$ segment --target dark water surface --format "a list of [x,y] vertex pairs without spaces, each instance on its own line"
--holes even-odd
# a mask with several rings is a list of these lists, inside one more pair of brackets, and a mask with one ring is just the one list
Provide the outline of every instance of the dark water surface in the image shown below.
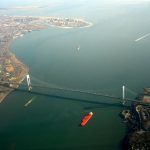
[[[55,15],[62,14],[59,16],[81,16],[95,24],[90,28],[72,29],[63,29],[51,27],[45,30],[31,32],[13,42],[11,49],[22,62],[28,66],[30,70],[31,80],[33,84],[39,84],[43,86],[58,87],[64,88],[81,89],[96,92],[101,92],[121,96],[121,86],[124,84],[135,92],[126,93],[128,97],[135,97],[136,93],[140,92],[143,87],[149,86],[150,77],[150,70],[147,68],[150,61],[149,41],[150,37],[135,42],[135,40],[150,32],[149,28],[150,24],[150,20],[148,15],[150,8],[145,3],[141,5],[137,4],[127,5],[103,5],[96,1],[94,3],[78,6],[76,5],[70,9],[60,9],[56,11],[45,8],[41,11],[32,12],[28,11],[26,15]],[[6,99],[0,106],[0,150],[51,150],[55,149],[72,150],[113,150],[121,149],[121,143],[126,133],[126,127],[120,118],[119,114],[123,108],[119,104],[117,100],[110,100],[102,97],[92,96],[85,94],[39,88],[34,88],[32,90],[47,94],[30,93],[21,91],[16,91],[9,95]],[[79,124],[85,114],[91,111],[95,114],[85,127],[81,128]],[[23,106],[32,98],[34,98],[31,104],[26,107]],[[80,49],[78,52],[77,48],[80,44]],[[18,13],[14,11],[14,16]],[[24,14],[24,11],[19,14]]]

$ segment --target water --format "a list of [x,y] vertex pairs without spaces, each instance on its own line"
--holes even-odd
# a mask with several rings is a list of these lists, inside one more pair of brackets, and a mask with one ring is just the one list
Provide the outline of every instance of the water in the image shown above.
[[[121,96],[121,86],[125,84],[136,93],[140,92],[143,87],[149,86],[149,76],[150,72],[147,68],[149,63],[149,37],[135,43],[136,39],[150,32],[149,29],[150,22],[148,14],[150,9],[148,3],[136,4],[122,4],[108,1],[100,3],[96,0],[89,3],[85,1],[70,3],[68,5],[57,3],[55,9],[45,8],[41,10],[20,11],[20,15],[40,15],[75,16],[87,19],[95,24],[92,27],[79,29],[63,29],[51,27],[46,30],[31,32],[13,42],[11,49],[21,61],[30,68],[31,82],[37,84],[48,85],[52,87],[61,87],[77,89],[90,90],[97,92],[109,93],[117,96]],[[52,90],[51,91],[38,88],[36,90],[49,95],[26,93],[22,91],[16,91],[9,95],[6,99],[0,106],[0,117],[1,121],[0,128],[0,148],[6,150],[14,149],[19,150],[49,150],[70,149],[74,150],[78,149],[89,150],[104,150],[121,149],[121,143],[126,133],[126,126],[119,117],[119,113],[123,108],[118,106],[115,101],[109,100],[105,98],[76,93]],[[82,118],[91,110],[94,114],[92,118],[84,129],[78,126]],[[37,98],[27,107],[23,107],[33,97]],[[11,14],[18,15],[18,10],[11,10],[6,13]],[[127,91],[126,95],[133,98],[136,96]],[[79,44],[81,46],[80,51],[76,50]],[[109,104],[105,102],[111,102],[116,104]]]

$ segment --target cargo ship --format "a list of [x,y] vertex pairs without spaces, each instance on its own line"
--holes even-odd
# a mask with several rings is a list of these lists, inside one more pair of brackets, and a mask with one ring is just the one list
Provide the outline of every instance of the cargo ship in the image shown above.
[[91,112],[83,118],[80,124],[81,126],[85,126],[89,120],[90,120],[93,115],[93,112]]

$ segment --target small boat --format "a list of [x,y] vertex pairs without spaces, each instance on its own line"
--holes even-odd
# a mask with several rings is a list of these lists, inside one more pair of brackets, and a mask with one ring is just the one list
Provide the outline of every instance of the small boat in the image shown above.
[[35,98],[36,97],[32,97],[24,106],[26,107],[32,103]]
[[80,44],[77,48],[78,52],[80,49]]
[[91,112],[83,118],[80,124],[81,126],[85,126],[89,120],[90,120],[93,115],[93,112]]

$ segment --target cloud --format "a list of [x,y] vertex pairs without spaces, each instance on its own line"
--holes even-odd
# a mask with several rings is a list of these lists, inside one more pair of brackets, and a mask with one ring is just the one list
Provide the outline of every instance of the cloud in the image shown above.
[[146,3],[150,2],[150,0],[113,0],[113,3],[118,4],[123,4],[121,5],[125,4],[124,5],[137,4]]

